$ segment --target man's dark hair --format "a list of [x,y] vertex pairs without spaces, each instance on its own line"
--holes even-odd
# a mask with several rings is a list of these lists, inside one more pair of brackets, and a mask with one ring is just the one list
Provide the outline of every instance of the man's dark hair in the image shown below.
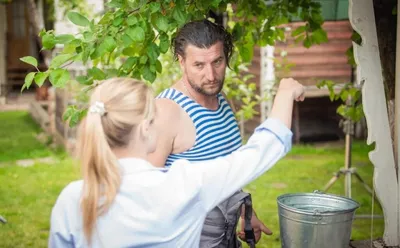
[[185,50],[188,44],[193,45],[199,48],[208,48],[220,41],[223,45],[225,58],[229,68],[229,61],[232,55],[233,48],[232,37],[230,33],[226,31],[222,25],[216,24],[206,19],[202,20],[194,21],[188,23],[183,26],[177,33],[176,37],[172,41],[172,46],[175,59],[178,59],[178,54],[184,58],[185,58]]

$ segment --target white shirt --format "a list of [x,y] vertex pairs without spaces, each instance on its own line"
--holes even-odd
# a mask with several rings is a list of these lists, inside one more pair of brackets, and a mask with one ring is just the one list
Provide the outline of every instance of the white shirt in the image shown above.
[[[207,213],[218,204],[269,169],[291,149],[292,132],[278,120],[270,118],[258,127],[246,145],[228,156],[192,164],[186,160],[178,160],[167,170],[154,167],[147,161],[134,158],[119,159],[122,171],[122,181],[120,189],[108,212],[97,219],[96,228],[93,234],[91,247],[103,247],[107,248],[120,247],[169,247],[173,248],[182,247],[198,247],[202,227]],[[51,227],[49,241],[49,247],[88,247],[83,233],[81,212],[79,207],[83,181],[79,180],[71,183],[65,187],[58,198],[51,215]]]

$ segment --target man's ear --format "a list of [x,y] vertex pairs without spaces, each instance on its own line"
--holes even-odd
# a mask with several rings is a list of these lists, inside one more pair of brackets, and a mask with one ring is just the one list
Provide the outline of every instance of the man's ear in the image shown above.
[[184,67],[185,59],[180,55],[178,55],[178,58],[179,64],[182,70],[184,69]]

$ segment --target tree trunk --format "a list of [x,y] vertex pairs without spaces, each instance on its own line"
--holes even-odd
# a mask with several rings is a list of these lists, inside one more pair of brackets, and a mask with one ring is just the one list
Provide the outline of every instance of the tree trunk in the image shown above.
[[394,107],[395,89],[396,55],[396,42],[397,20],[397,15],[393,14],[393,10],[395,10],[397,6],[397,0],[373,0],[375,17],[379,47],[379,51],[381,60],[382,70],[386,96],[388,103],[387,105],[390,128],[394,154],[396,163],[396,175],[398,175],[397,152],[397,145],[395,139],[395,111]]
[[[44,29],[43,17],[42,19],[39,15],[39,14],[37,6],[35,2],[35,0],[27,0],[27,3],[29,11],[29,20],[32,28],[35,35],[35,39],[36,39],[40,47],[42,47],[42,41],[39,35],[40,31]],[[41,53],[43,57],[46,67],[48,67],[52,56],[51,51],[45,50],[41,50]]]

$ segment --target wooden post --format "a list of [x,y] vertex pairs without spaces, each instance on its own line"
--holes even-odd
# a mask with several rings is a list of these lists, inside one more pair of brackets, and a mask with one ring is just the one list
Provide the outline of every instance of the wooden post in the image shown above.
[[7,82],[6,67],[7,69],[6,60],[6,43],[7,19],[6,6],[1,4],[0,5],[0,105],[5,104],[6,102],[6,88]]
[[377,198],[379,199],[383,210],[385,221],[385,228],[383,239],[387,246],[399,246],[399,226],[399,186],[396,174],[389,122],[384,89],[381,63],[379,53],[379,47],[376,28],[373,4],[373,0],[349,0],[349,19],[352,25],[353,29],[359,33],[362,39],[362,43],[360,46],[353,42],[354,52],[354,56],[357,66],[357,80],[364,80],[364,84],[362,90],[363,97],[362,102],[368,128],[368,144],[375,142],[375,150],[369,153],[370,160],[374,166],[374,175],[373,179]]

